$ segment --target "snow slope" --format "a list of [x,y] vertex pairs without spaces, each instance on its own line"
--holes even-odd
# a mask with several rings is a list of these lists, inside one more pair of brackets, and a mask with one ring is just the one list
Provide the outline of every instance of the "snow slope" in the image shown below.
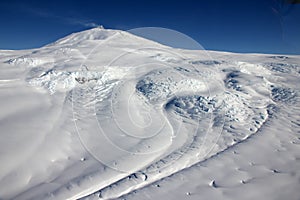
[[42,48],[18,51],[0,50],[0,100],[1,109],[0,122],[1,126],[0,155],[0,199],[138,199],[251,199],[255,198],[274,199],[299,199],[300,170],[300,101],[299,96],[300,56],[292,55],[239,54],[224,52],[174,49],[133,35],[123,31],[96,28],[70,35]]

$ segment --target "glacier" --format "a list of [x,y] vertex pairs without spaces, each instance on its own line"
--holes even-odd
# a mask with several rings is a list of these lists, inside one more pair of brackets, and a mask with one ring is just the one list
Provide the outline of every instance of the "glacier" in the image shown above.
[[144,199],[250,199],[263,197],[266,199],[299,198],[300,162],[300,101],[299,97],[300,55],[245,54],[200,50],[175,49],[134,35],[128,32],[101,28],[95,28],[67,36],[55,42],[40,48],[25,50],[0,50],[1,126],[0,155],[0,199]]

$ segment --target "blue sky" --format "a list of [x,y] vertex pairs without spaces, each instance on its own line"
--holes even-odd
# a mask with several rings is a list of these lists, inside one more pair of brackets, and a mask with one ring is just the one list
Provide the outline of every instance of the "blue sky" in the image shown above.
[[283,54],[300,54],[300,4],[290,4],[283,0],[211,0],[157,1],[153,0],[125,1],[109,0],[105,1],[95,0],[62,1],[54,0],[49,1],[35,0],[30,1],[0,0],[0,49],[22,49],[39,47],[54,41],[73,32],[84,30],[101,24],[106,28],[125,30],[142,27],[160,27],[172,29],[185,34],[196,40],[206,49],[213,50],[239,52],[274,53]]

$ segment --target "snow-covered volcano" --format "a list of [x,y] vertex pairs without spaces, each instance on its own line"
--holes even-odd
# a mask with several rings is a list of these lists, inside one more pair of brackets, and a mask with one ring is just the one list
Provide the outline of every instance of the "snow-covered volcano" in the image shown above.
[[44,47],[36,49],[15,51],[1,50],[0,55],[1,138],[0,143],[0,199],[117,199],[262,199],[298,199],[300,182],[300,105],[299,92],[300,78],[300,56],[291,55],[240,54],[199,50],[185,50],[168,47],[123,31],[96,28],[70,35]]

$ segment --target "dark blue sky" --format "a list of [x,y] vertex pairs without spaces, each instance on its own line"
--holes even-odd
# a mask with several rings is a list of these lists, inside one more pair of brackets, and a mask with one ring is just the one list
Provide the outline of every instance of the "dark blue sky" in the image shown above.
[[288,4],[281,0],[211,0],[157,1],[153,0],[127,1],[106,0],[108,1],[94,0],[62,1],[54,0],[48,1],[36,0],[30,1],[0,0],[0,49],[21,49],[39,47],[54,41],[73,32],[84,30],[99,24],[107,28],[126,30],[141,27],[160,27],[172,29],[184,33],[199,42],[205,49],[238,52],[278,53],[295,54],[300,54],[300,4]]

